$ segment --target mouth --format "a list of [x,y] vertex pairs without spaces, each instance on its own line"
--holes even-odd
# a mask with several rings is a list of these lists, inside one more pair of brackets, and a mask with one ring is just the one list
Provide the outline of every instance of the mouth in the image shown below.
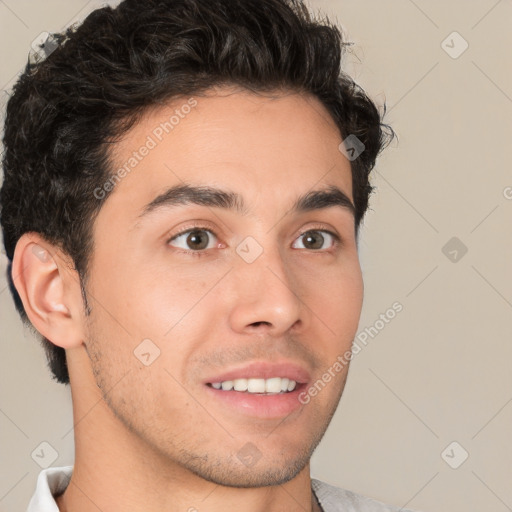
[[212,377],[203,382],[205,388],[210,398],[223,407],[254,418],[282,418],[305,406],[299,399],[301,394],[307,387],[310,380],[309,372],[298,365],[289,363],[273,364],[262,362],[255,362],[243,368],[230,371],[218,376]]

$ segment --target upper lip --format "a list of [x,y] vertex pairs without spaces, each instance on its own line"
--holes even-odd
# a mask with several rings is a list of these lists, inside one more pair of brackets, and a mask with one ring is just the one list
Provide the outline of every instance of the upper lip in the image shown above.
[[287,378],[294,381],[298,384],[306,383],[310,381],[310,373],[303,367],[296,363],[285,361],[274,363],[266,361],[256,361],[241,367],[235,368],[204,380],[204,383],[217,383],[225,381],[246,378],[257,378],[268,379],[274,377],[278,377]]

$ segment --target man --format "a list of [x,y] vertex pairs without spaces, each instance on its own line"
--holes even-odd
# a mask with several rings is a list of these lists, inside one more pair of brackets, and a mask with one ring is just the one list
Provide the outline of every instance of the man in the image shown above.
[[[114,9],[106,7],[93,12],[80,27],[52,37],[56,43],[45,59],[28,65],[7,106],[1,217],[13,296],[21,316],[41,334],[53,377],[72,388],[76,464],[72,467],[50,468],[41,472],[28,512],[149,511],[390,511],[398,509],[311,478],[309,461],[336,411],[348,374],[349,359],[340,362],[340,354],[349,353],[358,325],[364,293],[356,240],[371,190],[368,176],[390,135],[371,99],[340,70],[342,35],[328,21],[314,22],[299,0],[126,0]],[[321,379],[328,368],[332,368],[330,382]]]

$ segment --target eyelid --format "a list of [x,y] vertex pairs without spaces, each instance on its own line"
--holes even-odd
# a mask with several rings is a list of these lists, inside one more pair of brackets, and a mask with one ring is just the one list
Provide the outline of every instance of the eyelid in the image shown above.
[[171,235],[169,234],[165,235],[166,241],[167,244],[174,239],[190,231],[197,230],[202,230],[210,232],[216,236],[217,236],[216,229],[212,226],[208,225],[208,221],[195,221],[198,223],[194,223],[192,220],[192,224],[189,224],[180,229],[178,232]]

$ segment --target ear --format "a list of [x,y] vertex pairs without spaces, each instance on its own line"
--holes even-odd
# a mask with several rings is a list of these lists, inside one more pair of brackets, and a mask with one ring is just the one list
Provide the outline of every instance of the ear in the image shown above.
[[56,345],[66,349],[77,347],[83,343],[84,338],[83,321],[84,323],[83,302],[78,274],[69,256],[65,256],[62,251],[42,238],[37,232],[24,233],[17,243],[14,254],[12,266],[12,275],[14,284],[19,294],[30,322],[41,334]]

